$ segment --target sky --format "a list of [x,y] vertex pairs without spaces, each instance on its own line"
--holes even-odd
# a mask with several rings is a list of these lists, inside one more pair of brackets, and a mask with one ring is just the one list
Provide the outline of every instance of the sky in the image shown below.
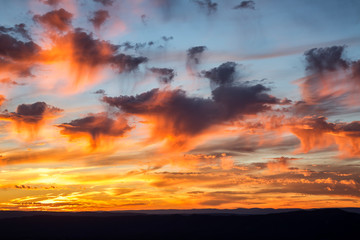
[[96,211],[152,209],[249,208],[291,208],[360,207],[360,37],[360,2],[355,0],[303,0],[293,1],[281,0],[225,1],[203,0],[18,0],[9,1],[1,0],[0,19],[0,210],[83,211]]

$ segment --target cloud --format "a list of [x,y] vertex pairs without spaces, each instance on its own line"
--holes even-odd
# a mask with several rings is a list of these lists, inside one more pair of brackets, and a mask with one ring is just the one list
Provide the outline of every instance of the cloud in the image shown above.
[[112,6],[112,5],[114,2],[114,0],[93,0],[93,1],[101,4],[105,6]]
[[270,90],[270,89],[260,84],[250,86],[245,85],[235,86],[221,86],[213,90],[212,94],[214,102],[222,104],[226,110],[226,118],[231,118],[236,116],[239,114],[254,114],[265,111],[271,109],[270,104],[279,104],[280,100],[275,97],[265,93]]
[[[66,79],[62,84],[65,90],[69,92],[75,91],[82,87],[89,87],[89,84],[94,84],[100,78],[98,73],[106,67],[110,67],[118,73],[127,73],[137,70],[139,65],[148,61],[147,57],[129,55],[119,52],[121,45],[115,45],[103,40],[94,38],[93,34],[84,32],[81,28],[73,31],[69,31],[64,34],[53,33],[49,35],[44,35],[48,38],[49,42],[47,47],[43,49],[33,41],[23,42],[8,34],[0,32],[0,71],[16,75],[22,77],[34,77],[31,72],[32,68],[36,66],[40,67],[48,65],[52,65],[53,70],[58,70]],[[54,81],[59,81],[56,74]],[[48,78],[52,76],[45,76]]]
[[25,85],[23,84],[22,84],[11,79],[12,78],[6,77],[8,78],[4,78],[0,79],[0,84],[11,85]]
[[6,97],[5,96],[0,94],[0,106],[3,104],[6,99]]
[[59,3],[63,0],[41,0],[41,2],[43,2],[45,4],[56,7],[58,4],[59,6]]
[[141,20],[144,25],[147,25],[148,18],[146,14],[142,14],[141,16]]
[[297,160],[300,158],[292,158],[281,156],[283,157],[276,158],[272,158],[270,162],[269,160],[267,163],[267,167],[269,170],[273,172],[286,171],[289,169],[289,161]]
[[343,122],[332,123],[327,121],[326,117],[305,117],[302,119],[294,120],[288,123],[291,132],[299,138],[301,142],[301,152],[308,152],[313,149],[322,149],[333,145],[337,146],[338,149],[342,155],[340,156],[344,158],[360,156],[360,121],[354,121],[349,123]]
[[43,25],[48,27],[51,29],[55,29],[61,31],[66,31],[70,29],[73,16],[74,15],[69,12],[68,12],[62,8],[60,9],[51,11],[43,15],[34,15],[33,20],[36,22],[43,24]]
[[207,48],[206,46],[197,46],[195,47],[189,48],[187,51],[188,60],[190,60],[194,62],[195,64],[199,64],[200,63],[200,59],[201,55]]
[[0,26],[0,32],[5,33],[16,33],[20,34],[23,38],[28,40],[32,40],[32,39],[29,33],[26,28],[26,25],[23,23],[19,24],[15,24],[15,26],[13,27],[8,27]]
[[133,114],[148,119],[154,126],[153,133],[153,137],[164,139],[168,138],[173,139],[175,144],[180,146],[186,142],[189,136],[195,136],[200,134],[214,125],[221,124],[231,120],[240,119],[244,116],[266,111],[271,109],[271,105],[280,103],[278,99],[266,93],[269,89],[259,84],[252,86],[222,86],[217,88],[212,91],[212,98],[188,97],[184,90],[163,90],[155,89],[135,96],[103,97],[103,101],[111,106],[116,107],[127,113]]
[[121,49],[122,47],[124,51],[129,51],[127,50],[134,49],[136,51],[137,51],[146,47],[147,44],[149,46],[154,44],[155,43],[151,41],[147,43],[146,42],[140,43],[141,42],[137,43],[134,43],[134,44],[130,42],[127,41],[120,45]]
[[4,60],[13,61],[28,61],[36,57],[42,48],[32,41],[25,42],[21,41],[20,41],[9,35],[8,34],[0,33],[0,56],[4,58]]
[[149,69],[149,70],[158,77],[159,82],[163,84],[168,84],[172,82],[176,74],[174,70],[175,69],[165,68],[153,68],[155,67]]
[[332,196],[336,195],[341,196],[355,197],[359,197],[360,195],[358,190],[359,186],[359,178],[355,176],[350,175],[346,176],[342,175],[336,175],[336,173],[329,172],[323,171],[312,171],[308,174],[304,175],[294,172],[282,173],[268,176],[261,178],[267,182],[267,189],[263,189],[257,192],[258,194],[265,193],[290,193],[288,192],[316,195]]
[[73,120],[69,123],[64,123],[56,126],[62,129],[61,134],[68,136],[71,140],[85,137],[89,139],[92,148],[95,149],[105,141],[115,138],[125,136],[123,135],[132,129],[128,124],[125,118],[119,115],[115,119],[111,118],[105,113],[99,113],[97,114],[90,114],[86,117]]
[[104,10],[99,10],[95,12],[94,11],[93,17],[89,19],[90,23],[91,21],[95,29],[99,29],[106,21],[110,16],[108,11]]
[[168,37],[164,36],[163,35],[162,40],[166,42],[174,39],[173,38],[172,36]]
[[28,134],[29,139],[32,140],[37,134],[40,128],[45,124],[47,120],[56,117],[60,112],[64,111],[62,109],[49,105],[44,102],[36,102],[32,104],[21,104],[17,106],[16,112],[3,112],[0,116],[1,120],[11,121],[15,123],[17,130],[21,133],[24,129]]
[[331,46],[333,47],[319,48],[314,48],[309,50],[304,53],[307,62],[306,69],[308,71],[317,73],[321,73],[325,71],[334,71],[340,68],[344,69],[348,67],[348,62],[342,58],[343,53],[344,49],[344,46]]
[[187,51],[187,58],[186,65],[189,72],[193,74],[194,70],[199,63],[200,65],[202,55],[203,53],[207,48],[206,46],[194,46],[196,47],[189,48]]
[[[18,61],[14,61],[11,59],[0,58],[0,72],[3,73],[7,73],[11,75],[14,74],[15,76],[22,77],[34,77],[34,76],[31,71],[34,66],[33,59],[29,59],[29,61],[22,61],[24,60]],[[6,77],[9,78],[11,77]]]
[[307,76],[296,81],[301,87],[302,100],[296,103],[293,109],[296,114],[305,115],[309,115],[315,113],[328,116],[354,112],[358,112],[359,101],[357,97],[357,93],[359,89],[359,71],[358,62],[346,60],[343,55],[344,46],[333,46],[331,47],[311,49],[305,52],[306,68]]
[[30,123],[37,123],[43,120],[45,117],[55,115],[64,110],[49,105],[44,102],[35,102],[37,103],[29,104],[22,104],[18,105],[16,112],[9,113],[2,116],[8,116],[8,118],[13,119],[16,121]]
[[50,49],[42,52],[41,61],[45,63],[50,63],[67,62],[70,73],[73,80],[72,86],[77,89],[80,86],[85,86],[96,81],[96,73],[107,66],[111,67],[118,73],[131,72],[136,70],[140,64],[147,62],[148,59],[146,57],[126,55],[118,52],[120,45],[115,45],[103,40],[95,39],[91,33],[89,34],[80,29],[75,29],[75,32],[68,32],[68,34],[56,36],[52,39],[54,45]]
[[[14,27],[8,27],[0,26],[0,72],[9,74],[4,79],[16,76],[19,77],[32,77],[31,69],[38,60],[38,58],[41,52],[41,47],[31,40],[31,37],[27,31],[24,24],[19,24]],[[19,34],[20,34],[25,41],[18,40]]]
[[94,94],[103,94],[101,95],[105,94],[105,90],[101,89],[99,89],[95,91]]
[[255,10],[255,2],[250,0],[251,1],[243,1],[239,4],[233,7],[233,9],[250,9]]
[[360,60],[358,60],[354,62],[353,61],[351,66],[352,70],[352,76],[354,80],[358,83],[360,83]]
[[233,84],[239,77],[237,73],[237,66],[239,65],[233,62],[227,62],[222,64],[218,67],[212,68],[211,70],[207,71],[201,71],[201,76],[209,79],[212,88],[219,86],[229,86]]
[[145,57],[134,57],[129,55],[121,54],[115,54],[117,55],[112,56],[109,61],[112,67],[113,66],[118,72],[119,73],[126,72],[130,72],[136,70],[140,64],[147,62],[149,60]]
[[206,11],[208,15],[210,15],[216,12],[217,10],[218,4],[215,2],[210,1],[212,0],[193,0],[193,2],[197,4],[200,8]]

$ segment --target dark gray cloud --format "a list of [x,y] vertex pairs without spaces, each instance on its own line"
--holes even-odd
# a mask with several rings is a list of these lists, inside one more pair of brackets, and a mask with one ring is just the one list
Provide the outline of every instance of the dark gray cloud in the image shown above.
[[233,84],[237,79],[239,77],[237,73],[237,66],[239,65],[234,62],[227,62],[222,64],[218,67],[213,68],[209,71],[205,71],[205,70],[201,72],[201,76],[209,79],[212,87],[221,86],[228,86]]
[[[148,43],[146,42],[141,43],[141,42],[136,43],[132,43],[128,41],[126,42],[125,42],[120,45],[119,45],[122,50],[124,51],[133,50],[138,51],[144,48],[148,45],[149,46],[154,45],[154,41],[153,43],[152,41]],[[153,44],[150,44],[151,43]]]
[[250,9],[255,10],[255,2],[250,0],[251,1],[243,1],[239,4],[233,7],[233,9]]
[[360,136],[360,121],[354,121],[350,123],[337,123],[336,126],[336,131],[334,132],[341,132],[345,135],[350,137],[359,138]]
[[8,58],[9,62],[11,60],[19,61],[26,60],[30,60],[36,57],[42,48],[32,41],[25,42],[21,41],[20,41],[9,35],[8,34],[0,33],[0,56],[4,58],[2,60],[6,61]]
[[333,47],[319,48],[314,48],[309,50],[304,53],[306,60],[307,65],[306,66],[306,70],[317,73],[321,73],[325,71],[334,71],[340,68],[348,68],[349,64],[343,57],[344,46],[331,46]]
[[163,35],[162,40],[164,40],[166,42],[174,39],[172,38],[174,37],[170,36],[168,37],[164,36]]
[[195,2],[201,9],[205,10],[208,15],[210,15],[216,12],[217,10],[218,4],[215,2],[210,1],[212,0],[193,0],[193,2]]
[[128,42],[125,42],[119,46],[125,51],[132,49],[136,48],[135,47],[135,45],[130,42],[126,41]]
[[[68,38],[72,40],[73,44],[73,56],[76,62],[80,63],[84,63],[91,66],[94,66],[111,62],[111,58],[115,56],[114,55],[118,48],[118,46],[114,45],[102,40],[94,39],[92,34],[88,34],[80,29],[76,29],[75,32],[68,33]],[[103,49],[108,48],[108,52],[104,54]]]
[[23,23],[19,24],[14,25],[14,27],[8,27],[0,26],[0,32],[5,33],[16,33],[20,34],[23,38],[28,40],[32,40],[32,39],[29,33],[26,28],[26,25]]
[[41,2],[43,2],[45,4],[56,7],[62,0],[41,0]]
[[194,46],[196,47],[189,48],[187,51],[187,56],[186,65],[189,72],[193,73],[196,68],[197,65],[200,64],[202,55],[203,53],[207,48],[206,46]]
[[199,64],[200,62],[202,53],[208,48],[205,46],[197,46],[195,47],[189,48],[187,51],[188,62],[190,62],[190,61],[194,64]]
[[159,82],[163,84],[167,84],[172,82],[176,74],[174,70],[175,69],[165,68],[154,68],[154,67],[149,69],[153,74],[157,75]]
[[112,5],[114,2],[114,0],[93,0],[93,1],[101,4],[105,6],[112,6]]
[[147,25],[148,18],[146,14],[142,14],[141,16],[141,20],[144,25]]
[[357,91],[360,81],[360,66],[359,61],[353,61],[347,60],[344,56],[344,46],[331,46],[333,47],[319,48],[314,48],[307,51],[304,54],[306,62],[306,68],[305,68],[307,76],[302,79],[299,83],[303,99],[295,103],[292,110],[297,114],[304,115],[312,115],[315,113],[318,115],[325,115],[327,116],[360,111],[356,104],[349,106],[348,102],[357,99]]
[[22,104],[17,107],[16,114],[25,118],[26,120],[26,116],[33,117],[42,117],[47,113],[57,113],[63,111],[60,109],[49,105],[44,102],[35,102],[37,103],[29,104]]
[[160,124],[164,123],[164,126],[158,126],[161,128],[169,128],[164,130],[173,131],[173,134],[178,135],[182,134],[191,135],[195,135],[216,124],[219,124],[236,119],[240,119],[245,115],[250,114],[254,114],[271,109],[271,105],[280,103],[278,99],[267,94],[268,88],[259,84],[254,86],[221,86],[212,91],[212,98],[208,98],[188,97],[183,90],[162,91],[156,89],[134,96],[103,97],[103,101],[111,106],[116,107],[127,113],[143,116],[153,116],[163,119]]
[[98,10],[93,13],[93,16],[88,20],[93,23],[94,28],[99,29],[106,21],[110,16],[108,11],[106,10]]
[[43,15],[34,15],[33,19],[34,21],[42,24],[51,28],[56,29],[60,31],[66,31],[70,29],[73,16],[74,15],[66,11],[66,10],[62,8],[60,9],[51,11]]
[[279,104],[280,100],[266,93],[270,89],[260,84],[252,86],[245,86],[247,85],[239,86],[221,86],[217,88],[212,91],[212,97],[215,102],[221,104],[222,108],[226,110],[225,119],[231,119],[239,115],[248,114],[254,114],[265,111],[271,109],[270,104]]
[[[31,72],[35,62],[37,62],[42,50],[41,47],[34,42],[26,28],[25,24],[17,24],[13,27],[8,27],[0,26],[0,71],[6,72],[10,72],[20,77],[32,77],[34,76]],[[24,39],[24,41],[18,39],[20,38]]]
[[55,115],[63,111],[62,109],[49,105],[44,102],[35,102],[37,103],[29,104],[21,104],[17,107],[16,112],[6,113],[1,114],[1,117],[4,119],[14,120],[16,122],[21,123],[19,122],[31,123],[35,124],[38,123],[44,119],[44,117],[48,116]]
[[123,54],[117,54],[113,56],[112,56],[109,61],[111,65],[114,69],[118,71],[118,73],[126,72],[130,72],[136,70],[140,64],[147,62],[149,60],[145,57],[140,57],[142,56],[136,57],[132,56]]
[[90,136],[92,148],[97,146],[101,137],[119,137],[123,136],[127,132],[131,130],[131,129],[126,120],[120,116],[115,119],[111,118],[105,113],[100,113],[98,114],[91,114],[83,118],[75,119],[68,123],[64,123],[57,126],[62,129],[60,133],[70,137],[70,139],[80,137],[84,135],[84,134]]
[[93,93],[96,94],[101,94],[101,95],[105,94],[105,90],[101,89],[98,90]]

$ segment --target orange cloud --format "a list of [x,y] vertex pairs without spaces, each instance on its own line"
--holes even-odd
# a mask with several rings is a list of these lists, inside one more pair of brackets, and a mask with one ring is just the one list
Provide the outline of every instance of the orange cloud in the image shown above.
[[50,36],[51,42],[47,50],[42,51],[39,59],[41,63],[48,64],[54,64],[63,63],[62,65],[58,65],[59,68],[68,68],[72,81],[68,84],[68,88],[76,90],[77,89],[88,85],[94,83],[98,80],[96,77],[98,72],[106,67],[112,67],[117,73],[130,72],[136,70],[139,65],[147,61],[147,58],[143,57],[137,57],[118,53],[119,45],[115,45],[103,40],[95,39],[92,34],[88,34],[80,29],[76,29],[75,31],[62,35],[54,35]]
[[341,153],[341,157],[349,157],[360,156],[360,123],[356,121],[349,123],[331,123],[326,121],[328,120],[324,117],[306,117],[288,124],[290,131],[294,134],[300,139],[301,143],[301,152],[307,152],[313,149],[319,149],[331,146],[332,145],[336,145]]
[[6,99],[5,96],[0,94],[0,107]]
[[289,168],[289,161],[296,160],[299,158],[293,158],[283,157],[284,156],[277,158],[272,158],[272,161],[267,162],[267,166],[270,171],[272,172],[287,171]]

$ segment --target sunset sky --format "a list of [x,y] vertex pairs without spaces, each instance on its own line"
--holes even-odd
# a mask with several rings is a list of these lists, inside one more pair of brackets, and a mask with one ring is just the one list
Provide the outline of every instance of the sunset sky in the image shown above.
[[360,207],[360,2],[356,0],[257,0],[251,1],[187,0],[0,0],[0,210],[92,211],[97,210],[224,208],[289,208]]

